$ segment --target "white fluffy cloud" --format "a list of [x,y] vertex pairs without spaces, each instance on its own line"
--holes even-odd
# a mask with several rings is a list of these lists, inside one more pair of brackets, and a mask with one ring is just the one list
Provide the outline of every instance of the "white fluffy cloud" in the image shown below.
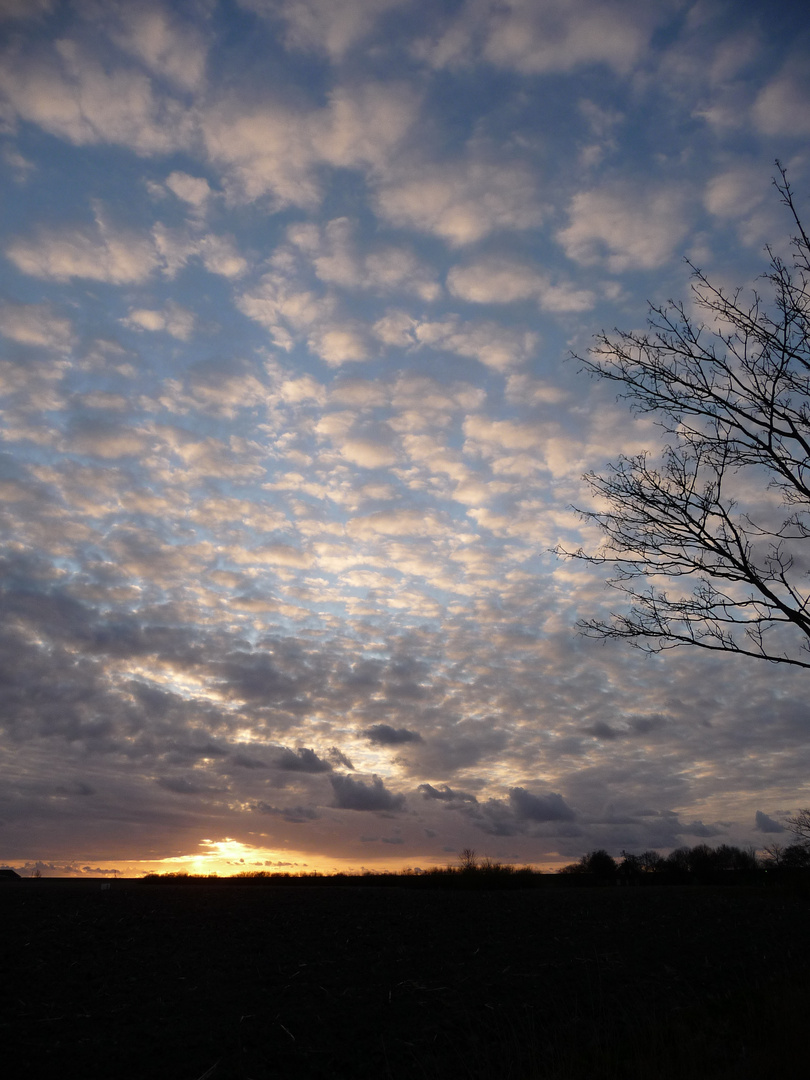
[[570,258],[585,265],[605,264],[611,272],[619,273],[633,269],[650,269],[660,266],[672,257],[688,228],[688,215],[685,192],[675,187],[656,188],[640,191],[629,185],[580,192],[572,199],[569,210],[570,224],[557,233],[557,238]]
[[282,103],[244,104],[235,99],[218,104],[203,115],[202,130],[210,159],[225,171],[227,189],[232,198],[250,200],[269,195],[278,206],[312,207],[318,203],[322,189],[316,170],[323,165],[344,168],[382,167],[405,138],[416,119],[418,100],[410,87],[383,83],[368,84],[334,89],[325,108],[293,108]]
[[505,326],[494,322],[471,322],[451,318],[440,321],[415,324],[413,332],[415,340],[421,347],[443,350],[474,359],[497,371],[505,371],[525,361],[534,351],[538,339],[535,333]]
[[530,171],[517,164],[502,162],[469,160],[447,165],[430,165],[393,178],[381,186],[377,194],[377,210],[385,220],[399,227],[412,227],[438,236],[453,246],[463,246],[480,240],[495,231],[532,229],[541,223],[542,214],[536,199],[535,181]]
[[497,3],[487,0],[467,0],[459,13],[437,36],[423,39],[419,52],[434,66],[455,66],[468,63],[479,56],[492,64],[530,75],[572,71],[585,65],[603,64],[625,75],[639,59],[656,22],[672,4],[655,5],[631,1],[607,6],[597,0],[507,0]]
[[195,319],[194,313],[173,302],[168,302],[164,308],[160,310],[145,308],[132,308],[124,321],[125,325],[138,330],[155,331],[163,331],[180,340],[187,341],[192,337],[194,331]]
[[802,56],[788,63],[780,74],[761,90],[755,101],[752,112],[754,122],[760,130],[769,135],[793,138],[810,136],[810,77],[807,70],[806,57]]
[[159,267],[161,260],[152,238],[138,234],[133,231],[109,226],[99,212],[94,227],[37,229],[33,237],[13,239],[5,248],[6,255],[21,272],[37,277],[59,281],[67,281],[74,277],[120,284],[143,282]]
[[324,322],[310,335],[308,342],[310,349],[331,367],[338,367],[348,362],[359,362],[368,359],[370,355],[363,327],[360,323],[343,323],[337,321],[332,323]]
[[767,194],[762,170],[752,166],[742,165],[713,176],[707,184],[704,201],[708,210],[719,217],[734,218],[745,216],[762,204]]
[[139,153],[148,154],[170,152],[189,145],[193,132],[193,120],[183,105],[169,96],[156,92],[148,76],[133,68],[116,65],[108,69],[91,52],[73,40],[63,37],[49,50],[36,49],[30,53],[8,50],[0,59],[0,94],[10,115],[34,123],[50,133],[78,145],[108,142],[124,145]]
[[336,60],[341,59],[350,48],[368,34],[377,19],[387,11],[403,4],[407,0],[238,0],[240,6],[264,16],[272,16],[282,19],[286,25],[285,41],[289,48],[306,50],[323,51]]
[[106,25],[113,41],[124,51],[140,60],[150,72],[166,79],[187,91],[197,90],[203,82],[207,49],[205,38],[198,25],[180,19],[170,7],[152,0],[141,0],[136,4],[112,0],[90,1],[85,0],[87,16]]
[[509,259],[492,257],[452,268],[448,276],[447,283],[451,293],[463,300],[474,303],[501,304],[530,299],[536,300],[542,310],[562,312],[587,311],[595,305],[594,293],[570,283],[552,281],[549,275],[540,272],[532,266]]
[[73,328],[70,320],[55,313],[49,306],[42,304],[24,304],[7,302],[0,304],[0,334],[11,340],[25,345],[42,347],[62,351],[69,349],[74,339]]
[[362,250],[357,242],[355,225],[346,217],[330,220],[322,230],[313,224],[290,228],[289,235],[292,243],[311,260],[314,271],[321,281],[348,289],[359,289],[382,293],[401,291],[413,294],[426,301],[437,299],[441,291],[433,269],[415,256],[411,250],[402,246],[374,244]]
[[174,171],[167,178],[165,182],[167,187],[179,198],[197,209],[201,209],[212,195],[210,186],[204,178],[195,177],[181,171]]
[[239,252],[233,237],[199,231],[201,221],[191,223],[195,227],[168,228],[161,223],[156,224],[151,233],[156,247],[160,255],[166,275],[173,278],[192,258],[198,258],[208,272],[230,278],[239,278],[248,267],[248,262]]

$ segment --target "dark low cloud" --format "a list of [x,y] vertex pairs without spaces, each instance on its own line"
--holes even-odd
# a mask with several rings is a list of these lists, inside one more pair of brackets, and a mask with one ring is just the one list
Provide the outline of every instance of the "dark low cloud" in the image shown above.
[[380,745],[397,745],[424,741],[419,733],[403,728],[395,728],[387,724],[381,723],[373,725],[362,732],[363,736],[371,742]]
[[156,780],[157,784],[162,788],[173,793],[187,795],[199,794],[207,788],[193,783],[184,778],[161,777]]
[[75,795],[85,797],[95,795],[96,791],[92,786],[82,781],[76,781],[67,785],[60,785],[55,788],[57,794],[66,795],[70,796]]
[[477,803],[477,798],[472,794],[462,791],[451,789],[446,783],[437,789],[428,783],[422,783],[417,789],[420,793],[426,799],[443,801],[449,803]]
[[260,759],[251,757],[242,753],[233,755],[232,762],[235,767],[246,769],[266,769],[268,764]]
[[602,721],[598,721],[583,730],[598,740],[613,740],[621,736],[623,732],[613,728],[607,723]]
[[540,796],[535,795],[520,787],[514,787],[509,792],[510,803],[517,817],[521,820],[544,822],[549,821],[570,821],[574,819],[575,815],[573,811],[565,802],[561,794],[556,793]]
[[705,824],[701,821],[693,821],[693,822],[681,824],[679,831],[682,835],[695,836],[705,838],[709,838],[724,834],[726,830],[718,825],[709,825]]
[[521,787],[516,787],[509,790],[508,800],[492,799],[465,810],[478,827],[490,835],[510,836],[532,832],[536,825],[552,823],[561,828],[567,827],[577,816],[559,793],[536,795]]
[[330,763],[320,758],[312,748],[300,747],[293,751],[285,748],[273,764],[285,771],[300,772],[314,774],[331,771],[332,767]]
[[332,765],[339,765],[351,771],[354,771],[354,766],[350,759],[337,747],[333,746],[328,749],[327,756]]
[[296,824],[305,823],[317,819],[319,816],[313,808],[309,807],[299,806],[278,808],[263,802],[259,802],[254,805],[253,809],[260,813],[280,817],[288,823]]
[[398,811],[404,809],[405,799],[404,795],[391,793],[385,786],[380,777],[374,775],[370,784],[345,776],[338,775],[330,777],[335,799],[333,804],[336,808],[363,811]]
[[784,826],[762,811],[756,811],[755,818],[755,829],[761,832],[771,834],[776,834],[785,832]]

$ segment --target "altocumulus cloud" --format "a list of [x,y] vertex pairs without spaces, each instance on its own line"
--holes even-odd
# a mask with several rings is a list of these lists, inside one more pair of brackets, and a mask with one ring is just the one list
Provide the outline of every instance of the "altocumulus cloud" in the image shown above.
[[[689,297],[688,257],[728,285],[756,281],[766,241],[778,246],[790,227],[769,191],[774,157],[786,161],[803,207],[810,175],[807,19],[800,5],[738,4],[701,0],[700,19],[683,18],[684,3],[588,0],[154,0],[0,0],[0,79],[3,288],[0,298],[0,671],[0,763],[3,858],[89,873],[176,853],[219,856],[222,837],[255,850],[254,865],[428,865],[467,845],[507,861],[553,864],[594,848],[674,848],[694,837],[766,842],[804,796],[810,766],[805,677],[674,652],[652,660],[578,639],[573,626],[609,602],[597,571],[556,561],[550,550],[592,545],[572,506],[584,505],[581,475],[623,455],[659,452],[653,419],[633,417],[562,358],[585,351],[600,327],[644,325],[648,298]],[[402,812],[402,829],[363,843],[356,821]]]

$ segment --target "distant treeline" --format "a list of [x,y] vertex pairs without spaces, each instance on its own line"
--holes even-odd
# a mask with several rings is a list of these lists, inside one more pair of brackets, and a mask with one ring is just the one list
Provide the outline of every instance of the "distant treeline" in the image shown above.
[[395,886],[416,888],[521,888],[619,885],[632,886],[691,884],[751,884],[810,877],[810,846],[799,844],[783,847],[772,844],[761,857],[755,851],[725,844],[715,848],[700,844],[694,847],[680,847],[665,857],[651,850],[638,854],[622,851],[618,860],[602,848],[585,854],[577,861],[550,873],[527,867],[517,867],[485,857],[480,859],[470,848],[460,852],[458,864],[424,869],[405,868],[398,871],[363,871],[359,873],[283,872],[257,870],[241,871],[229,876],[189,874],[185,872],[145,875],[144,882],[181,883],[269,884],[283,886]]

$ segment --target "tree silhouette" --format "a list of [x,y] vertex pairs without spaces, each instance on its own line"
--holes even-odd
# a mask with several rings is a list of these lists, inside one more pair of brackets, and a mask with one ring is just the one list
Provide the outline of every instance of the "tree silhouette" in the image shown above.
[[799,870],[810,868],[810,848],[806,844],[800,843],[784,846],[774,842],[764,848],[766,855],[766,863],[780,869]]
[[478,858],[474,849],[468,848],[464,848],[458,853],[460,868],[464,871],[473,871],[477,869],[478,865]]
[[[769,248],[770,268],[764,276],[770,300],[713,285],[699,269],[693,268],[692,303],[700,315],[695,318],[680,301],[650,308],[649,331],[602,333],[586,357],[576,357],[590,374],[617,384],[633,411],[654,415],[668,440],[658,463],[648,453],[620,457],[604,474],[590,473],[584,478],[603,508],[579,513],[603,532],[604,542],[597,552],[557,550],[558,554],[613,568],[610,584],[628,596],[630,611],[579,623],[586,635],[622,639],[650,653],[684,645],[810,668],[810,600],[806,571],[810,530],[810,240],[802,224],[784,168],[777,162],[775,185],[797,228],[790,266]],[[737,503],[741,493],[752,504],[741,509]]]
[[787,819],[787,823],[788,827],[795,837],[798,843],[803,846],[810,847],[810,808],[805,808],[798,811],[797,815]]

